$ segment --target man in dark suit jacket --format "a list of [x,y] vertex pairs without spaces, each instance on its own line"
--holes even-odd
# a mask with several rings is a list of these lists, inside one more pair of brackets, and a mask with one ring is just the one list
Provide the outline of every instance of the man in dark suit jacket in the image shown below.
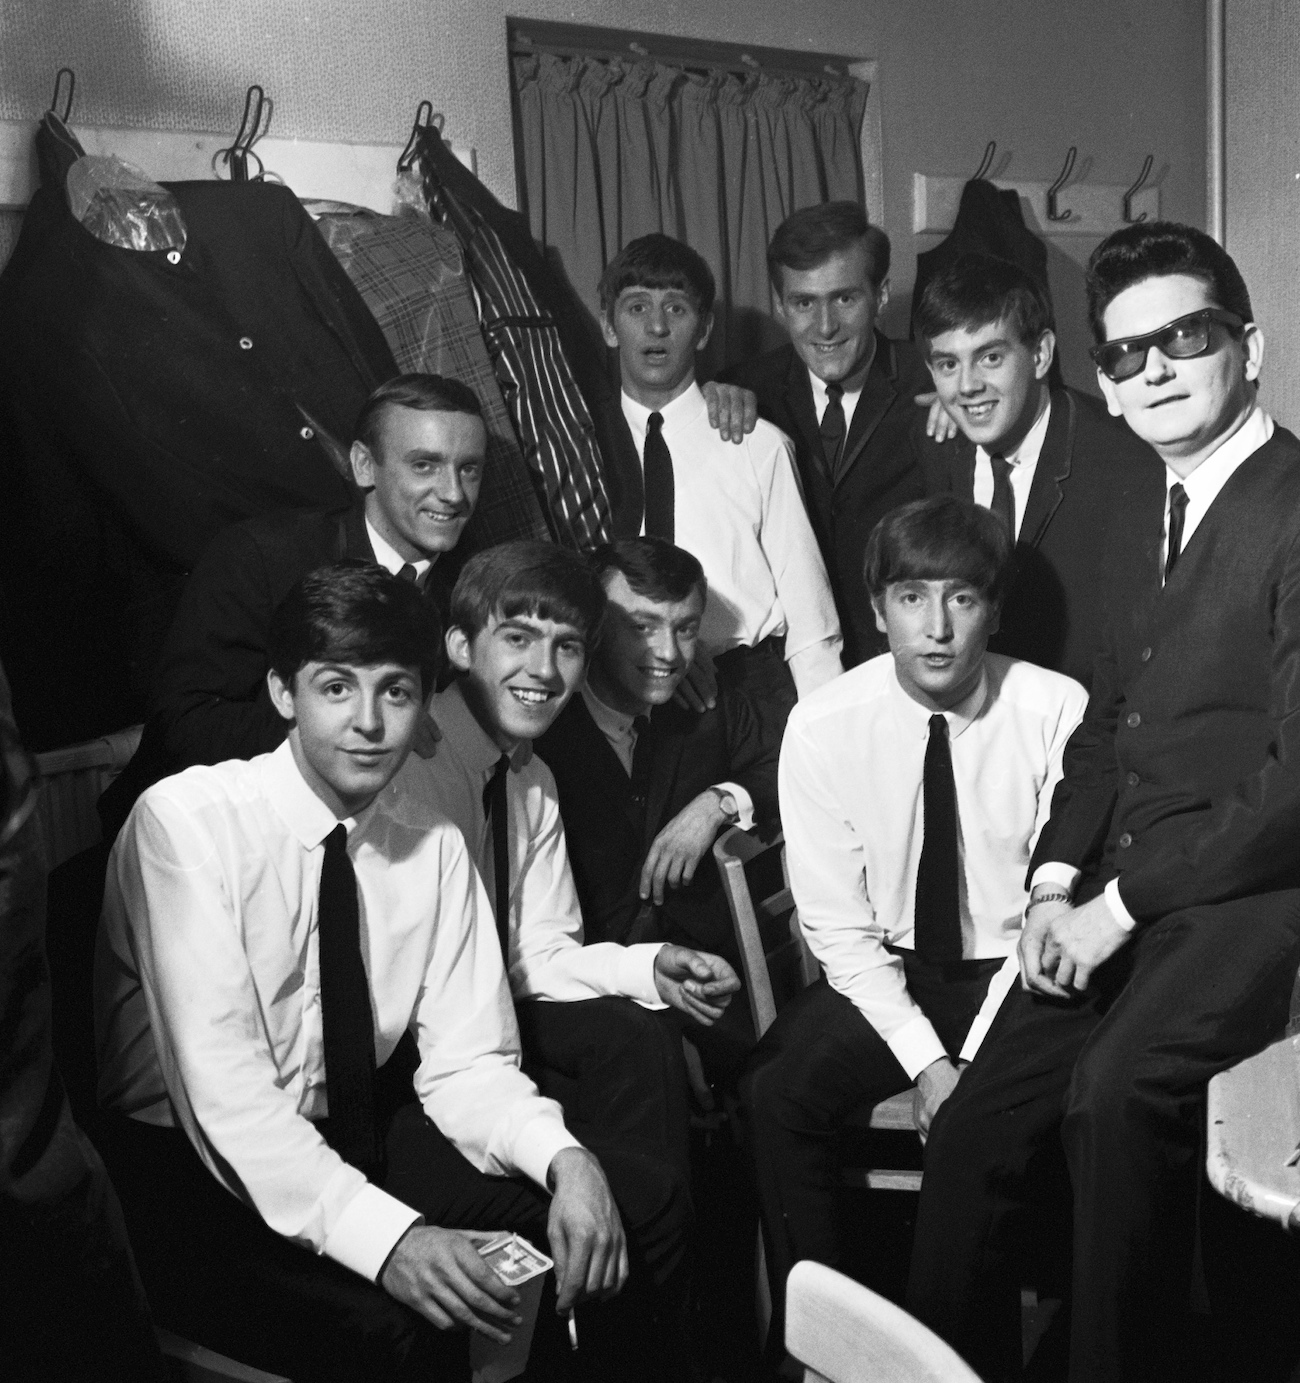
[[1016,542],[1014,573],[991,650],[1067,674],[1088,686],[1102,635],[1110,585],[1109,546],[1135,540],[1127,530],[1117,534],[1142,501],[1162,492],[1161,466],[1150,447],[1086,396],[1066,388],[1048,389],[1048,379],[1056,347],[1051,299],[1033,276],[1004,259],[968,253],[940,271],[926,286],[916,307],[918,332],[939,397],[960,430],[956,437],[939,444],[914,423],[912,436],[931,493],[952,492],[993,509],[1009,524]]
[[791,333],[791,344],[728,370],[725,379],[757,393],[759,414],[791,437],[808,513],[829,574],[844,638],[843,662],[846,669],[885,650],[862,579],[866,540],[879,519],[890,510],[925,495],[924,481],[908,439],[917,411],[915,397],[931,388],[921,355],[908,343],[892,341],[875,330],[876,317],[888,300],[889,240],[856,203],[836,202],[798,210],[779,227],[768,250],[769,270],[777,297],[777,311]]
[[[768,738],[745,695],[721,688],[715,708],[701,712],[684,710],[672,698],[693,657],[705,596],[703,571],[695,557],[658,538],[624,539],[600,551],[595,558],[609,602],[604,628],[583,688],[534,746],[554,774],[587,940],[631,943],[660,940],[702,949],[738,961],[729,914],[710,848],[720,832],[731,824],[774,826],[777,812],[776,774],[779,745]],[[733,1004],[720,1022],[725,1037],[711,1044],[709,1033],[692,1030],[725,1066],[753,1043],[744,1006]]]
[[1143,539],[1127,552],[1131,602],[1109,625],[1086,718],[1066,749],[1064,779],[1034,853],[1031,898],[1020,946],[1023,986],[1004,1001],[987,1040],[930,1127],[908,1307],[957,1345],[987,1379],[1019,1376],[1018,1279],[1011,1235],[1024,1220],[1026,1169],[1060,1138],[1073,1180],[1074,1240],[1070,1379],[1080,1381],[1183,1379],[1206,1081],[1282,1033],[1300,950],[1300,676],[1300,441],[1261,411],[1255,396],[1263,349],[1244,282],[1228,254],[1200,231],[1157,221],[1119,230],[1095,251],[1087,274],[1096,359],[1106,401],[1166,462],[1167,496],[1141,496]]
[[190,766],[269,753],[285,738],[285,725],[269,700],[266,641],[272,615],[282,599],[310,569],[346,558],[377,564],[418,584],[445,620],[449,586],[436,567],[438,557],[454,547],[474,510],[485,458],[486,434],[477,397],[464,384],[434,375],[400,375],[375,390],[358,417],[351,458],[354,479],[362,494],[350,510],[298,511],[261,516],[227,528],[210,544],[187,582],[152,685],[143,740],[132,762],[100,801],[108,833],[115,833],[138,795],[158,778]]

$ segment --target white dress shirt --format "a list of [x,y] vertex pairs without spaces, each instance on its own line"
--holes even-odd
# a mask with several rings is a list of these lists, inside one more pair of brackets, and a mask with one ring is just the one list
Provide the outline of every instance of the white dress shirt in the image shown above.
[[[591,689],[589,684],[584,684],[581,694],[594,722],[604,735],[629,777],[632,773],[635,747],[638,738],[633,718],[605,704]],[[740,783],[725,781],[712,786],[733,795],[740,815],[734,824],[743,830],[750,830],[754,824],[753,798]]]
[[[1015,538],[1019,537],[1034,476],[1050,419],[1051,406],[1049,401],[1014,452],[1001,453],[1010,466],[1009,478],[1015,510]],[[978,445],[975,449],[975,462],[973,500],[976,504],[991,509],[993,504],[994,480],[989,452]]]
[[[859,666],[796,707],[787,726],[780,760],[779,788],[790,881],[804,934],[833,987],[852,1001],[890,1047],[910,1078],[947,1053],[931,1024],[907,990],[902,961],[884,948],[913,949],[915,886],[923,840],[923,772],[931,713],[903,691],[888,653]],[[981,683],[964,702],[947,712],[959,825],[960,897],[963,959],[1006,958],[965,1041],[961,1057],[972,1058],[1016,973],[1015,951],[1027,897],[1023,882],[1032,850],[1061,774],[1063,749],[1086,707],[1086,692],[1074,680],[1027,663],[988,653]]]
[[[664,1008],[655,983],[654,964],[661,942],[625,946],[611,942],[583,944],[583,918],[569,862],[555,783],[549,767],[525,745],[516,751],[508,778],[507,805],[510,835],[509,978],[513,998],[573,1001],[608,995],[628,996],[647,1007]],[[495,903],[495,876],[491,822],[484,808],[484,793],[502,753],[470,712],[458,683],[431,698],[430,712],[443,734],[432,759],[413,757],[388,792],[414,793],[457,826],[466,838],[490,900]]]
[[[704,650],[714,656],[737,646],[754,646],[770,635],[784,636],[786,659],[800,697],[841,673],[842,634],[824,563],[796,482],[790,441],[777,429],[761,419],[739,445],[723,441],[708,422],[706,403],[695,383],[662,408],[663,437],[673,458],[675,542],[700,560],[710,587],[699,639]],[[622,404],[639,456],[643,457],[649,410],[623,393]]]
[[[1187,495],[1181,550],[1185,550],[1193,534],[1213,502],[1235,471],[1273,435],[1275,424],[1270,416],[1257,404],[1241,426],[1185,478],[1166,466],[1166,497],[1162,535],[1160,572],[1162,581],[1168,549],[1170,494],[1175,483],[1182,483]],[[1060,861],[1047,861],[1034,872],[1032,885],[1057,884],[1072,894],[1081,873],[1079,869]],[[1104,893],[1115,921],[1127,931],[1132,931],[1137,923],[1120,898],[1118,875],[1105,886]]]
[[378,532],[372,525],[368,517],[365,521],[367,533],[378,564],[383,567],[392,575],[398,575],[404,566],[409,565],[414,568],[418,584],[422,589],[427,574],[433,564],[431,559],[423,559],[408,563]]
[[[96,958],[95,1008],[101,1103],[150,1124],[181,1127],[212,1174],[279,1233],[374,1279],[418,1213],[370,1183],[328,1146],[311,1121],[328,1115],[321,1016],[317,907],[325,839],[339,822],[301,776],[287,742],[271,754],[186,770],[153,786],[136,805],[110,856]],[[345,826],[358,885],[364,958],[375,1012],[375,1058],[382,1066],[408,1028],[414,1032],[421,1060],[413,1085],[426,1113],[474,1166],[490,1175],[526,1174],[543,1187],[554,1154],[576,1144],[559,1111],[520,1071],[518,1035],[488,904],[459,832],[416,803],[380,801]]]

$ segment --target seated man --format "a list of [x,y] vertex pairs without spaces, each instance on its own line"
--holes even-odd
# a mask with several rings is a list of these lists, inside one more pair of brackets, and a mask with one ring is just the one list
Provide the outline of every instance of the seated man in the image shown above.
[[1025,873],[1037,833],[1048,815],[1066,741],[1083,714],[1086,697],[1080,685],[1059,674],[986,652],[1008,572],[1009,535],[990,512],[949,495],[902,505],[881,521],[867,546],[865,583],[891,652],[860,666],[795,710],[789,725],[780,763],[780,796],[790,881],[805,936],[826,975],[785,1006],[742,1075],[741,1095],[751,1134],[774,1305],[769,1354],[781,1357],[783,1285],[793,1263],[805,1258],[840,1264],[835,1132],[849,1112],[917,1085],[913,1118],[923,1139],[936,1112],[963,1076],[1016,974],[1015,949],[1026,899]]
[[486,432],[477,395],[460,381],[413,373],[394,378],[377,388],[358,415],[351,455],[352,475],[361,493],[353,509],[339,512],[285,511],[234,524],[215,538],[189,577],[161,655],[149,697],[147,721],[138,754],[105,796],[102,808],[111,835],[141,791],[162,776],[188,767],[270,752],[285,738],[285,722],[273,706],[267,687],[267,634],[273,612],[296,582],[316,566],[346,558],[375,563],[415,584],[444,618],[450,588],[437,569],[438,557],[454,548],[475,508],[486,454]]
[[[587,937],[621,942],[664,941],[705,949],[737,962],[730,916],[710,849],[729,824],[775,826],[778,743],[766,736],[746,695],[723,688],[716,708],[699,713],[683,709],[673,697],[694,656],[707,595],[704,573],[696,558],[659,538],[624,539],[597,551],[592,560],[607,599],[604,625],[579,696],[574,696],[535,747],[552,769]],[[688,1033],[709,1058],[710,1075],[724,1079],[753,1044],[751,1021],[745,1003],[732,1003],[717,1026]]]
[[604,338],[619,354],[624,413],[642,462],[645,496],[643,534],[676,543],[693,554],[704,568],[710,590],[699,637],[702,653],[714,661],[720,683],[745,688],[776,738],[796,700],[841,673],[841,630],[825,567],[795,480],[790,441],[762,420],[737,448],[724,443],[709,425],[705,402],[695,378],[695,357],[710,335],[715,287],[708,265],[691,248],[663,234],[651,234],[630,242],[606,267],[599,284]]
[[1131,529],[1131,518],[1144,497],[1159,496],[1162,483],[1159,461],[1148,445],[1108,415],[1098,401],[1068,388],[1048,389],[1048,377],[1056,345],[1051,302],[1037,282],[1019,267],[987,255],[967,254],[930,280],[921,297],[915,317],[939,397],[961,430],[957,439],[939,444],[914,425],[913,438],[932,493],[950,491],[995,511],[1013,535],[1016,560],[991,649],[1062,672],[1089,686],[1109,603],[1112,544],[1122,546],[1142,541]]
[[686,1083],[679,1028],[663,1010],[670,1005],[703,1025],[716,1021],[740,981],[719,957],[661,941],[625,946],[607,940],[584,946],[584,922],[569,863],[554,780],[545,763],[532,755],[532,741],[550,727],[581,683],[605,605],[600,582],[580,556],[551,544],[520,541],[500,545],[470,558],[454,587],[447,647],[456,680],[429,703],[443,736],[433,757],[412,762],[395,791],[417,794],[460,828],[483,878],[494,913],[521,1035],[525,1070],[564,1103],[569,1122],[605,1161],[617,1200],[639,1197],[640,1165],[605,1156],[627,1152],[672,1171],[686,1185],[687,1131]]
[[[437,619],[413,587],[374,567],[342,564],[311,573],[286,596],[269,628],[270,695],[289,737],[273,754],[189,770],[153,786],[135,807],[111,854],[96,962],[96,1022],[107,1157],[117,1180],[146,1286],[163,1319],[204,1343],[295,1379],[468,1378],[465,1336],[441,1333],[455,1323],[503,1340],[517,1323],[517,1295],[488,1270],[461,1228],[516,1229],[556,1257],[560,1311],[582,1297],[618,1291],[628,1272],[623,1230],[598,1161],[565,1128],[560,1111],[519,1070],[518,1039],[486,899],[459,832],[414,799],[380,796],[408,756],[438,644]],[[684,1209],[671,1184],[659,1183],[659,1233],[682,1236]],[[544,1353],[553,1334],[543,1320],[534,1348]]]

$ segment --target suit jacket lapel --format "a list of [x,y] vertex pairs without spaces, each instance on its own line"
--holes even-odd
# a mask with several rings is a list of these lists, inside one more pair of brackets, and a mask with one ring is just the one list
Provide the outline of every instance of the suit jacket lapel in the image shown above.
[[647,848],[660,829],[668,800],[677,779],[679,766],[687,737],[683,727],[684,718],[693,715],[669,704],[652,712],[651,722],[655,735],[655,751],[646,806],[645,831],[645,844]]
[[1062,390],[1051,394],[1051,413],[1020,528],[1018,541],[1033,546],[1037,546],[1063,498],[1062,486],[1067,482],[1070,474],[1076,426],[1076,405],[1070,395]]
[[806,444],[806,448],[815,466],[823,476],[827,476],[821,437],[807,367],[792,346],[785,387],[786,404],[793,419]]
[[373,563],[377,561],[369,536],[365,521],[364,502],[353,505],[342,517],[342,548],[340,557]]
[[838,480],[844,479],[897,396],[895,382],[897,375],[896,357],[893,342],[876,333],[876,352],[855,409],[847,438],[845,455],[841,465]]

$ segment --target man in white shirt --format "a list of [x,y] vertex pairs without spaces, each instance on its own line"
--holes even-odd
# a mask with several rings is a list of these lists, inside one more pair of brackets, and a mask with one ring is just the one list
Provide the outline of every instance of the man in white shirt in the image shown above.
[[1062,752],[1085,707],[1084,689],[1060,674],[986,652],[1007,575],[1010,543],[1004,526],[986,510],[950,495],[902,505],[882,519],[867,545],[865,581],[891,652],[861,665],[795,709],[788,725],[780,762],[780,799],[790,881],[803,933],[826,975],[787,1004],[751,1058],[740,1087],[750,1128],[774,1303],[770,1356],[781,1356],[783,1283],[794,1262],[807,1257],[834,1266],[841,1261],[835,1135],[848,1113],[916,1085],[914,1121],[922,1138],[976,1052],[1016,974],[1014,955],[1026,901],[1025,870],[1061,773]]
[[736,446],[725,442],[709,424],[705,401],[695,380],[695,357],[710,335],[715,284],[706,262],[686,245],[659,233],[633,240],[608,265],[599,283],[605,343],[618,350],[625,416],[641,459],[645,500],[642,533],[675,543],[695,555],[704,568],[710,590],[699,642],[725,684],[745,688],[778,732],[796,699],[841,673],[842,635],[826,570],[796,482],[790,440],[763,420]]
[[1300,442],[1261,411],[1255,394],[1264,348],[1242,277],[1228,254],[1200,230],[1161,222],[1125,227],[1100,244],[1089,263],[1088,289],[1098,377],[1107,402],[1164,460],[1168,482],[1138,510],[1143,538],[1118,555],[1130,599],[1111,618],[1086,717],[1067,749],[1064,778],[1034,853],[1031,899],[1020,949],[1024,987],[1008,996],[976,1061],[931,1126],[908,1306],[960,1348],[987,1379],[1019,1376],[1018,1231],[1028,1204],[1026,1169],[1063,1144],[1074,1194],[1070,1378],[1081,1383],[1192,1377],[1188,1315],[1207,1080],[1281,1034],[1300,952],[1300,742],[1300,600]]
[[991,649],[1063,672],[1089,686],[1094,658],[1101,645],[1110,573],[1109,544],[1128,540],[1128,533],[1114,534],[1144,497],[1159,491],[1160,464],[1148,445],[1108,415],[1095,399],[1066,388],[1049,389],[1048,378],[1056,348],[1052,304],[1043,287],[1023,269],[990,255],[966,254],[934,276],[924,288],[914,318],[940,400],[961,429],[957,439],[939,444],[914,423],[912,438],[931,493],[952,491],[998,513],[1015,540],[1015,566]]
[[413,1367],[448,1369],[437,1377],[469,1376],[464,1338],[440,1333],[458,1323],[503,1341],[519,1322],[517,1294],[497,1278],[459,1228],[519,1229],[557,1258],[559,1310],[586,1296],[617,1292],[628,1274],[623,1229],[599,1163],[565,1128],[560,1110],[519,1071],[518,1040],[487,901],[459,832],[415,800],[379,797],[404,763],[420,722],[438,641],[437,621],[413,587],[371,566],[346,563],[312,572],[283,601],[269,629],[270,692],[289,739],[270,755],[189,770],[155,785],[137,804],[111,854],[96,961],[96,1024],[107,1143],[151,1298],[167,1323],[255,1365],[306,1378],[406,1378]]

